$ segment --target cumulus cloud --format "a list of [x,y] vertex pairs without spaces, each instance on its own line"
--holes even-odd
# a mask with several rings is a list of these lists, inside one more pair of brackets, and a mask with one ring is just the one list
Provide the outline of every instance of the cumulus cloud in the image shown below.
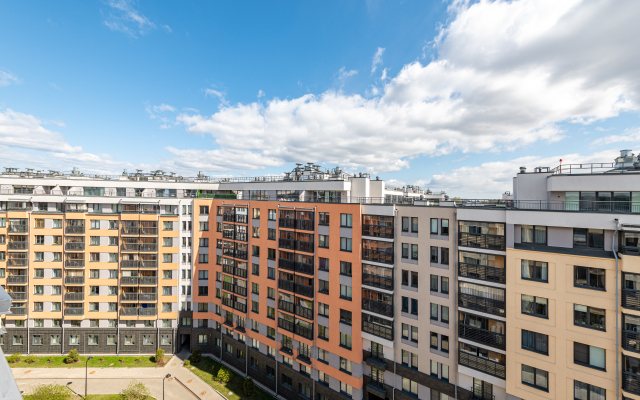
[[414,181],[416,185],[434,190],[444,190],[451,196],[457,196],[469,198],[493,198],[506,191],[512,191],[513,186],[512,182],[514,177],[522,166],[527,167],[529,171],[538,166],[556,168],[559,164],[559,160],[563,159],[563,164],[588,163],[611,163],[620,153],[616,150],[607,150],[588,155],[572,154],[557,155],[548,157],[530,156],[521,157],[506,161],[487,162],[477,166],[466,166],[434,175],[429,179]]
[[12,84],[17,84],[21,82],[19,78],[14,74],[11,71],[0,69],[0,87],[3,86],[8,86]]
[[372,65],[371,74],[373,74],[376,70],[378,65],[382,63],[382,56],[386,48],[378,47],[376,52],[373,58]]
[[257,98],[260,98],[265,96],[265,94],[263,90],[259,90],[258,95],[257,93]]
[[[138,35],[145,35],[158,27],[158,26],[134,7],[135,2],[132,0],[108,0],[107,5],[111,8],[111,12],[105,18],[103,24],[113,31],[122,32],[136,39]],[[172,29],[167,25],[161,25],[167,32],[171,33]]]
[[592,142],[592,146],[598,146],[611,144],[615,143],[636,142],[640,142],[640,128],[629,128],[624,131],[622,135],[611,135],[607,136],[597,139]]
[[[181,112],[176,119],[188,132],[211,135],[218,147],[232,155],[247,151],[285,162],[314,161],[363,168],[373,173],[409,168],[411,159],[421,155],[434,156],[445,154],[511,150],[540,141],[551,143],[563,138],[559,123],[585,124],[614,117],[625,111],[638,112],[640,101],[640,65],[635,38],[640,37],[640,1],[538,0],[459,2],[452,5],[450,22],[444,26],[433,41],[438,53],[428,64],[417,61],[407,64],[394,76],[390,76],[378,93],[368,92],[372,97],[332,90],[298,97],[224,106],[212,115]],[[343,80],[357,72],[341,68],[338,78]]]

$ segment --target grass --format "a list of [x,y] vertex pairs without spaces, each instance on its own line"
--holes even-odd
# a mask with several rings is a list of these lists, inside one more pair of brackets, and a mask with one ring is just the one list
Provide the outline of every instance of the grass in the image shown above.
[[[85,400],[121,400],[121,395],[119,394],[98,394],[94,395],[88,395]],[[29,395],[25,395],[24,397],[23,395],[24,400],[31,400],[33,396]],[[156,400],[155,398],[150,396],[151,397],[147,397],[147,400]]]
[[[105,356],[105,361],[100,363],[99,356],[95,356],[88,362],[88,366],[92,368],[129,368],[156,367],[153,356],[142,356],[139,363],[135,361],[137,357],[132,356],[124,357],[125,363],[119,363],[120,356]],[[24,361],[27,356],[23,356],[19,362],[15,363],[9,364],[11,368],[84,368],[87,357],[81,357],[79,362],[67,365],[64,361],[64,356],[53,357],[53,360],[50,364],[47,360],[48,356],[38,357],[36,362],[29,364]]]
[[231,380],[227,383],[221,383],[213,379],[217,374],[222,364],[208,357],[202,357],[202,361],[189,367],[195,367],[192,372],[200,378],[206,383],[221,393],[229,400],[246,400],[250,398],[252,400],[275,400],[272,396],[256,386],[252,395],[248,397],[244,395],[243,388],[244,378],[240,376],[231,370]]

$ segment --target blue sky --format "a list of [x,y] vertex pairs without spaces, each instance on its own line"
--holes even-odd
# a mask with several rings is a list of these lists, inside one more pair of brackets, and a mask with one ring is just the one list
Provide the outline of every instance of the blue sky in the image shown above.
[[0,4],[0,140],[5,166],[69,171],[74,165],[89,173],[120,173],[123,168],[162,169],[192,176],[200,170],[215,176],[278,174],[291,169],[294,162],[316,162],[328,167],[337,164],[351,171],[368,171],[396,184],[415,184],[467,197],[493,197],[510,188],[510,179],[520,166],[556,165],[558,157],[567,162],[609,162],[619,149],[639,147],[639,59],[632,38],[638,37],[639,4],[632,1],[566,1],[559,5],[552,1],[392,1],[252,2],[188,1],[178,3],[110,0],[104,1],[28,3],[10,0]]

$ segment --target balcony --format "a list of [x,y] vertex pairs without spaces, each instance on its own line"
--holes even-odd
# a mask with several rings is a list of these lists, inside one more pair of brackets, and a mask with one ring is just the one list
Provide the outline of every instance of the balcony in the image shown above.
[[84,299],[84,292],[67,292],[65,295],[65,301],[83,301]]
[[309,347],[304,347],[300,346],[298,350],[298,354],[297,359],[301,360],[301,361],[306,363],[309,364],[311,363],[311,352]]
[[9,241],[8,244],[8,250],[27,250],[28,245],[28,241]]
[[138,294],[136,293],[127,293],[125,292],[121,294],[121,300],[124,301],[138,301]]
[[223,296],[222,300],[222,304],[237,310],[243,313],[246,313],[247,308],[247,304],[241,303],[234,301],[229,298],[224,298]]
[[388,277],[370,274],[363,272],[362,277],[362,285],[366,285],[369,286],[383,289],[388,290],[394,290],[394,282],[393,277]]
[[279,226],[280,228],[291,229],[295,229],[295,219],[293,218],[280,218],[279,221]]
[[381,226],[377,225],[363,224],[362,227],[362,235],[365,236],[384,238],[394,238],[394,228],[392,227]]
[[123,316],[137,316],[138,314],[138,307],[121,307],[120,310],[120,315]]
[[158,233],[158,229],[155,227],[141,227],[140,230],[140,235],[157,235]]
[[310,340],[313,340],[313,329],[308,328],[301,325],[296,324],[295,327],[295,334],[296,334]]
[[65,266],[68,267],[72,267],[83,268],[85,265],[85,261],[82,259],[67,259],[65,263]]
[[137,243],[123,243],[121,246],[121,250],[124,252],[138,252],[139,250],[139,244]]
[[281,318],[279,318],[278,321],[278,327],[286,330],[290,332],[294,332],[294,322]]
[[506,251],[506,245],[505,236],[482,234],[475,234],[463,232],[459,232],[458,238],[459,240],[459,246],[463,246],[476,248],[480,248],[493,250],[497,250]]
[[140,268],[157,268],[157,261],[155,260],[142,260],[140,266]]
[[229,274],[239,277],[243,278],[247,278],[247,270],[245,269],[229,266],[231,265],[223,265],[223,272]]
[[281,351],[290,355],[293,355],[292,342],[289,340],[282,340],[281,343],[280,351]]
[[138,268],[140,264],[140,261],[138,260],[122,260],[121,263],[121,267],[124,268]]
[[11,314],[14,315],[26,315],[27,313],[27,308],[25,307],[11,307],[10,310]]
[[223,289],[226,291],[234,293],[242,296],[245,297],[247,296],[247,288],[232,284],[233,283],[227,282],[223,282]]
[[499,316],[505,317],[506,306],[504,301],[496,300],[493,299],[475,296],[463,293],[460,293],[458,303],[459,307],[462,307]]
[[295,304],[284,300],[279,300],[278,303],[278,309],[293,314],[295,313]]
[[313,309],[308,308],[300,306],[301,305],[295,305],[295,314],[301,317],[306,319],[313,320],[314,318],[313,313]]
[[84,284],[84,276],[67,276],[65,279],[65,284]]
[[382,370],[386,370],[386,361],[384,357],[383,352],[379,350],[375,351],[370,351],[367,357],[367,353],[369,352],[363,351],[363,357],[367,362],[372,363],[377,367],[375,368]]
[[137,285],[138,283],[138,277],[122,277],[120,280],[121,285]]
[[370,375],[364,375],[368,378],[367,381],[367,386],[373,388],[376,392],[380,393],[378,397],[385,398],[386,396],[386,388],[384,382],[384,380]]
[[149,307],[145,308],[139,308],[139,315],[142,316],[153,316],[157,315],[157,308],[153,307]]
[[143,252],[156,252],[157,250],[157,244],[148,244],[142,243],[144,244],[140,244],[140,251]]
[[131,227],[123,226],[121,230],[122,235],[139,235],[140,231],[140,228],[138,227]]
[[505,335],[493,332],[483,329],[459,323],[459,337],[499,349],[506,350],[506,339]]
[[83,226],[67,226],[65,230],[65,233],[70,234],[84,234],[85,232],[85,227]]
[[7,261],[7,266],[12,267],[26,267],[28,264],[28,259],[26,258],[8,258]]
[[622,387],[623,390],[640,396],[640,376],[630,372],[623,372]]
[[300,262],[295,262],[295,272],[297,272],[310,275],[314,275],[314,268],[313,264],[304,263]]
[[26,275],[8,275],[7,278],[7,284],[26,284],[28,280],[28,276]]
[[64,311],[64,315],[72,316],[83,315],[84,315],[84,308],[82,307],[65,307]]
[[70,242],[65,244],[65,250],[69,251],[78,250],[83,250],[85,249],[85,245],[84,242]]
[[139,284],[142,285],[156,285],[157,283],[157,277],[142,276],[138,278],[139,280]]
[[363,299],[362,306],[363,310],[372,312],[393,318],[394,314],[393,305],[368,299]]
[[390,341],[394,341],[393,332],[393,328],[380,325],[363,320],[362,325],[362,331],[379,337]]
[[28,231],[28,226],[26,225],[14,225],[10,224],[8,228],[8,232],[11,233],[27,233]]
[[27,293],[25,292],[8,292],[8,293],[12,300],[26,300],[27,298]]
[[459,262],[459,276],[475,279],[498,283],[504,284],[506,281],[506,273],[504,268],[497,268],[488,266],[478,265],[461,262]]
[[459,350],[459,364],[485,373],[499,378],[505,380],[506,378],[506,366],[497,362],[485,358],[479,357]]
[[363,260],[388,264],[394,264],[394,252],[381,251],[372,249],[363,249],[363,257],[362,255]]
[[629,289],[622,289],[622,296],[621,303],[622,307],[631,309],[640,310],[640,291],[637,291]]
[[622,330],[622,345],[623,349],[628,350],[635,352],[640,353],[640,333],[633,331]]
[[279,258],[278,263],[278,268],[283,269],[291,271],[295,271],[295,262],[292,260],[285,259],[281,258]]

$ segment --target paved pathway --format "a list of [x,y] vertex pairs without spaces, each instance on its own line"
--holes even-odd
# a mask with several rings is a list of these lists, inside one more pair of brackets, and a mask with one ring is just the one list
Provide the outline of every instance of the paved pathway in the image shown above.
[[[165,399],[186,400],[226,400],[189,370],[181,366],[190,353],[182,353],[173,357],[164,368],[88,368],[88,394],[118,394],[134,379],[143,382],[150,390],[152,396],[159,400],[163,398],[163,378],[170,373],[172,377],[165,380]],[[85,387],[85,368],[69,368],[12,368],[13,375],[20,389],[26,393],[30,393],[30,386],[42,383],[54,383],[67,384],[77,394],[84,395]],[[198,396],[196,397],[179,383],[173,377],[176,377]]]

